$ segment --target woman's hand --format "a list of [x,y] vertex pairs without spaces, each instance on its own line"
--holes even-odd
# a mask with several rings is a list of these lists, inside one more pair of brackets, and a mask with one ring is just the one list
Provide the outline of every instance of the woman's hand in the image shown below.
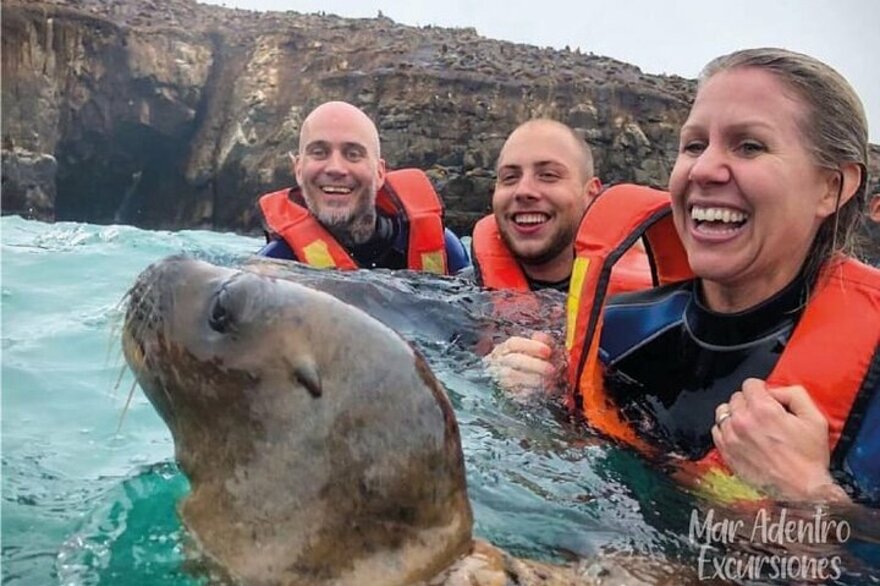
[[499,344],[483,359],[489,372],[503,389],[514,393],[521,398],[526,398],[534,392],[550,390],[556,386],[558,375],[558,369],[551,360],[553,353],[553,341],[550,335],[542,332],[532,334],[531,339],[517,336],[512,337]]
[[742,384],[742,390],[733,394],[729,402],[719,405],[716,410],[716,423],[711,430],[714,442],[725,462],[737,476],[775,498],[796,501],[849,501],[848,495],[834,482],[829,472],[830,456],[827,420],[801,385],[770,389],[764,380],[748,379]]

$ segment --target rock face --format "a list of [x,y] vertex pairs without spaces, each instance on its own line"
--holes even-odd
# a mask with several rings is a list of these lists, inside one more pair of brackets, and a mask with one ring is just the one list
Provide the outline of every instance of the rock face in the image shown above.
[[2,150],[2,176],[3,212],[18,214],[26,217],[47,220],[52,219],[54,215],[57,163],[53,155],[34,153],[17,147],[10,150]]
[[[416,166],[428,170],[445,200],[451,225],[462,232],[489,209],[494,161],[506,135],[520,122],[534,116],[556,117],[582,130],[595,149],[598,167],[606,183],[626,180],[664,184],[694,83],[680,78],[645,76],[635,67],[605,58],[488,40],[469,29],[414,28],[395,24],[386,18],[356,19],[290,13],[260,13],[199,5],[189,0],[71,0],[47,2],[8,0],[3,3],[3,112],[4,192],[14,184],[22,196],[4,198],[2,210],[40,218],[129,223],[152,228],[206,227],[250,232],[259,228],[253,207],[257,194],[292,184],[286,153],[295,147],[301,121],[313,107],[331,98],[354,102],[376,120],[383,142],[383,154],[391,167]],[[48,169],[42,156],[52,155],[58,165]],[[6,158],[17,161],[7,169]]]
[[292,184],[286,152],[295,147],[302,118],[323,100],[340,99],[355,103],[377,122],[384,156],[391,168],[414,166],[426,169],[446,202],[448,224],[463,234],[489,209],[496,157],[506,135],[523,120],[540,115],[559,119],[580,130],[593,147],[600,175],[605,183],[626,181],[665,186],[677,147],[677,129],[685,118],[695,83],[684,78],[644,75],[638,68],[608,58],[484,39],[472,29],[415,28],[396,24],[386,18],[356,19],[292,13],[261,13],[200,5],[191,0],[5,0],[2,7],[3,211],[45,219],[128,223],[151,228],[197,227],[252,232],[260,229],[254,206],[256,195]]

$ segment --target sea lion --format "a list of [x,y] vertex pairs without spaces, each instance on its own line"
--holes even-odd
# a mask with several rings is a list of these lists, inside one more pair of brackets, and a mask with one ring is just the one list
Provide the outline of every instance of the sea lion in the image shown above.
[[251,257],[239,267],[246,271],[295,282],[327,293],[359,309],[388,326],[411,342],[415,339],[436,342],[454,342],[462,348],[476,344],[491,303],[487,295],[470,283],[459,279],[412,271],[392,271],[384,269],[361,270],[356,272],[318,269],[299,263],[263,257]]
[[283,280],[174,256],[147,268],[130,291],[123,333],[124,354],[144,392],[171,429],[178,463],[192,486],[180,509],[181,517],[205,555],[234,580],[245,584],[322,586],[430,584],[434,585],[577,584],[681,583],[669,566],[633,564],[634,571],[604,560],[559,567],[517,559],[484,542],[474,542],[458,425],[447,397],[422,358],[398,334],[361,311],[329,295]]

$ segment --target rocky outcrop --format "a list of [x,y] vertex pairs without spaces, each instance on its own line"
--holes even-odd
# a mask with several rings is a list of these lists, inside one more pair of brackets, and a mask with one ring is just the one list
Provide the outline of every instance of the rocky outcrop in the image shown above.
[[384,155],[390,167],[416,166],[427,170],[446,202],[448,223],[462,234],[489,208],[495,158],[506,136],[518,123],[535,116],[553,117],[581,130],[593,147],[600,175],[606,183],[625,181],[664,186],[677,149],[677,129],[685,117],[695,82],[677,77],[644,75],[638,68],[608,58],[566,50],[558,51],[486,39],[471,29],[416,28],[396,24],[386,18],[356,19],[292,13],[261,13],[200,5],[191,0],[4,0],[3,5],[3,211],[50,219],[129,223],[152,228],[201,227],[249,232],[260,229],[253,205],[257,195],[292,183],[286,152],[295,147],[301,121],[313,107],[329,99],[344,99],[361,107],[378,123]]
[[[37,217],[130,223],[148,227],[206,227],[249,231],[258,228],[252,205],[257,194],[292,183],[286,153],[295,146],[301,121],[311,108],[328,99],[345,99],[358,105],[376,120],[383,140],[383,154],[391,167],[416,166],[428,170],[445,200],[451,225],[463,232],[489,208],[494,159],[508,132],[527,117],[552,116],[581,129],[595,147],[598,165],[606,182],[628,180],[664,184],[693,83],[683,79],[645,76],[635,67],[606,58],[489,40],[468,29],[416,28],[398,25],[385,18],[357,19],[290,13],[259,13],[199,5],[188,0],[23,2],[10,0],[3,3],[3,150],[50,155],[56,159],[55,190],[40,188],[39,206],[4,200],[4,212],[25,212]],[[21,170],[31,159],[17,158]]]
[[52,220],[54,216],[57,162],[52,155],[35,153],[17,147],[12,149],[2,151],[2,180],[3,212],[41,220]]

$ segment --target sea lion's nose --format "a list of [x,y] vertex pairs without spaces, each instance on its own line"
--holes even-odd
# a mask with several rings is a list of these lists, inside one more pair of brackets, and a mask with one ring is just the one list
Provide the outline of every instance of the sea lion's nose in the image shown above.
[[157,286],[159,282],[174,276],[186,264],[194,261],[182,255],[175,255],[154,263],[142,271],[127,294],[128,302],[126,317],[127,326],[132,327],[155,326],[160,316],[156,310],[159,303],[158,295],[162,287]]

